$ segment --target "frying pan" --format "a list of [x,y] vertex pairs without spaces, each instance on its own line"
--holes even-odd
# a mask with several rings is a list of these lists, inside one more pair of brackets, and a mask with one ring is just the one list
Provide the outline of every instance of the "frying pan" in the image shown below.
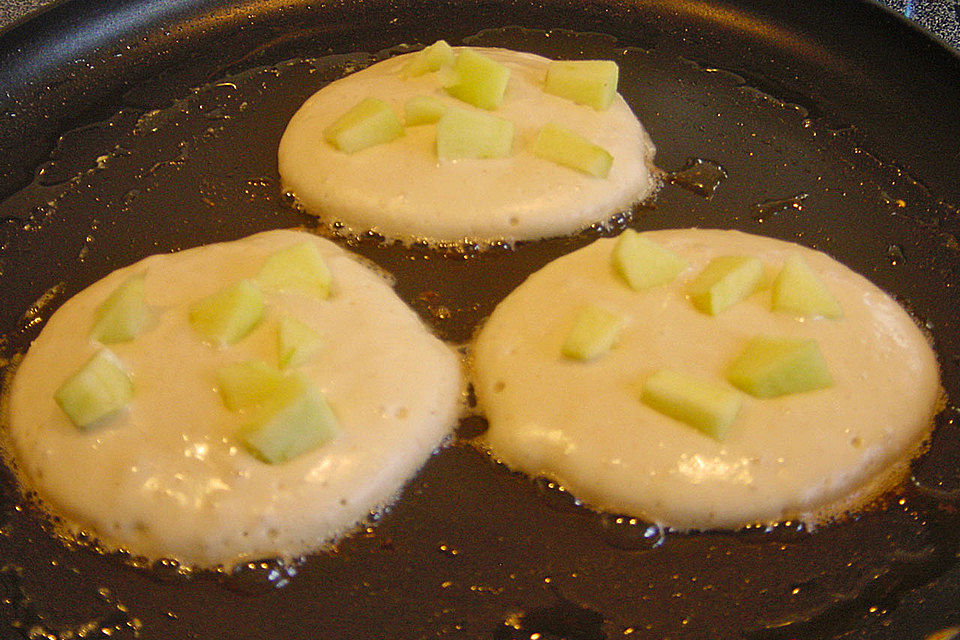
[[[673,172],[697,158],[720,164],[727,176],[713,193],[681,175],[650,203],[573,237],[490,248],[398,246],[375,235],[338,239],[396,275],[398,291],[444,339],[462,344],[502,297],[545,262],[622,228],[697,226],[735,228],[798,242],[827,251],[901,300],[928,331],[938,353],[948,398],[960,398],[960,219],[960,59],[894,14],[868,2],[541,0],[356,0],[351,2],[86,0],[62,3],[0,35],[0,332],[8,372],[56,306],[103,274],[142,257],[279,227],[299,226],[336,236],[281,197],[274,151],[286,121],[305,97],[348,70],[441,37],[456,43],[505,46],[555,57],[615,58],[621,66],[621,90],[659,146],[658,166]],[[284,563],[266,559],[234,573],[189,570],[168,561],[148,565],[121,553],[101,553],[93,540],[60,540],[50,519],[35,509],[5,470],[0,488],[0,637],[283,638],[916,638],[960,622],[959,412],[950,401],[937,420],[929,451],[914,464],[912,479],[861,514],[810,530],[796,523],[734,532],[677,533],[613,514],[594,514],[553,484],[512,473],[467,443],[485,427],[480,416],[461,421],[456,442],[433,456],[391,508],[328,551]]]

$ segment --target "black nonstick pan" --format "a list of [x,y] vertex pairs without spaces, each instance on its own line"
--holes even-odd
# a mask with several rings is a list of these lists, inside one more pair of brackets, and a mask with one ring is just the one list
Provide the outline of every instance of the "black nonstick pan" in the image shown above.
[[795,523],[734,532],[677,533],[613,514],[594,514],[552,484],[510,473],[467,442],[485,427],[479,416],[461,422],[457,442],[436,454],[386,513],[333,548],[289,563],[266,560],[234,572],[194,571],[165,561],[149,565],[119,553],[100,553],[93,540],[61,540],[5,470],[0,488],[0,638],[371,638],[608,639],[919,638],[960,623],[960,424],[960,217],[960,58],[902,20],[869,2],[542,0],[260,2],[78,0],[61,3],[0,35],[0,352],[9,371],[59,303],[111,270],[146,256],[287,226],[337,236],[281,197],[274,152],[284,125],[301,101],[328,81],[376,60],[443,37],[454,43],[503,46],[564,58],[612,58],[621,67],[621,91],[658,143],[657,165],[675,175],[652,202],[574,237],[490,248],[398,246],[375,236],[337,239],[395,274],[399,293],[447,340],[462,344],[502,297],[545,262],[622,228],[724,227],[790,240],[826,251],[897,297],[927,330],[939,355],[948,402],[910,481],[861,514],[811,530]]

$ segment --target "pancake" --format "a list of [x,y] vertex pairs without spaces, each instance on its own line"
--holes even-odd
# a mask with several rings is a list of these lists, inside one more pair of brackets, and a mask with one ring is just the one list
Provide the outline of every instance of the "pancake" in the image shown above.
[[[184,563],[209,566],[269,557],[289,557],[313,550],[351,530],[372,511],[390,502],[454,427],[462,401],[462,376],[458,355],[433,336],[380,275],[332,243],[303,232],[271,231],[236,241],[151,257],[116,271],[74,296],[53,314],[17,369],[6,400],[12,458],[25,483],[71,530],[91,533],[106,545],[149,558],[172,557]],[[219,394],[216,373],[224,365],[256,359],[277,367],[277,324],[281,317],[293,317],[320,335],[316,354],[295,369],[318,385],[340,426],[332,441],[277,465],[261,461],[238,440],[238,429],[249,415],[227,409]],[[145,332],[131,341],[108,345],[133,380],[134,394],[128,407],[107,423],[78,430],[53,400],[58,387],[102,346],[89,337],[96,307],[133,274],[145,274],[145,300],[156,316]],[[273,252],[305,242],[316,246],[332,274],[332,293],[327,300],[292,290],[265,290],[266,316],[248,336],[229,346],[212,345],[189,324],[188,310],[196,301],[241,279],[253,277]]]
[[[476,338],[473,353],[473,379],[479,406],[490,423],[481,443],[510,468],[552,478],[592,508],[641,518],[680,529],[713,529],[797,519],[816,523],[869,499],[904,472],[907,459],[918,452],[931,427],[941,396],[936,358],[925,337],[905,310],[877,287],[823,253],[786,242],[730,231],[687,229],[648,232],[642,235],[683,256],[690,264],[673,282],[638,292],[630,289],[610,264],[615,239],[603,239],[552,262],[528,278],[497,307]],[[725,439],[718,440],[641,403],[640,386],[655,372],[664,368],[730,388],[723,373],[751,337],[759,335],[816,339],[834,383],[831,387],[765,399],[743,394],[742,406]],[[737,254],[757,256],[768,274],[775,274],[789,255],[800,255],[840,303],[843,318],[801,317],[771,310],[771,288],[762,288],[714,317],[697,311],[685,291],[688,284],[713,257]],[[627,319],[616,344],[604,355],[586,363],[562,357],[560,351],[578,310],[585,305],[595,305]]]
[[[608,109],[600,111],[542,91],[548,58],[501,49],[475,48],[512,70],[502,105],[490,114],[513,121],[517,129],[512,155],[507,158],[440,161],[435,152],[435,125],[406,126],[403,137],[350,154],[339,151],[325,141],[322,132],[336,118],[364,98],[377,97],[388,103],[401,119],[406,101],[417,96],[432,96],[446,104],[476,110],[444,92],[436,72],[406,79],[400,72],[412,54],[397,56],[329,84],[306,101],[289,122],[278,147],[279,171],[284,189],[292,193],[305,210],[330,222],[339,222],[358,233],[372,229],[391,238],[442,242],[520,240],[568,234],[609,218],[648,196],[657,184],[652,171],[653,144],[626,102],[618,94]],[[607,178],[595,178],[532,155],[531,149],[538,130],[550,120],[576,132],[609,151],[614,159]]]

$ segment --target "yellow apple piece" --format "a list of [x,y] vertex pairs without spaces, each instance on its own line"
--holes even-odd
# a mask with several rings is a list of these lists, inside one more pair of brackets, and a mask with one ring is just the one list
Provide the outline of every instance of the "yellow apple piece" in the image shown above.
[[133,395],[133,384],[118,358],[108,349],[103,348],[98,351],[75,373],[59,387],[54,396],[55,401],[78,429],[86,429],[112,416],[127,405]]
[[759,259],[752,256],[730,255],[713,258],[700,273],[689,283],[687,291],[692,303],[699,311],[711,315],[716,315],[744,299],[757,289],[763,274],[763,268]]
[[306,363],[317,351],[322,343],[320,337],[313,328],[291,316],[284,316],[279,319],[277,330],[280,369],[296,367]]
[[563,97],[576,103],[586,105],[598,110],[607,110],[617,93],[619,69],[615,62],[607,60],[578,60],[576,61],[554,61],[549,64],[546,74],[544,90],[548,93]]
[[612,253],[612,262],[616,271],[633,290],[640,291],[671,282],[688,266],[687,261],[677,254],[631,229],[627,229],[618,238]]
[[339,431],[337,420],[319,389],[313,381],[301,374],[292,374],[284,377],[274,394],[253,411],[252,417],[240,428],[238,436],[249,451],[268,464],[279,464],[312,450],[333,439]]
[[514,124],[508,120],[481,112],[449,107],[438,122],[436,129],[436,146],[438,157],[445,160],[453,160],[469,158],[480,159],[500,158],[509,156],[512,150],[514,135]]
[[431,96],[416,96],[409,99],[405,104],[405,126],[415,126],[435,123],[440,119],[447,109],[447,105],[435,97]]
[[729,382],[743,391],[757,397],[766,398],[805,392],[832,386],[833,382],[825,361],[815,340],[762,336],[758,336],[751,339],[741,353],[729,366],[726,375]]
[[281,373],[260,360],[252,360],[228,364],[218,369],[216,375],[218,384],[217,388],[225,405],[229,410],[233,411],[258,405],[275,394],[281,383],[283,378]]
[[265,302],[260,288],[251,280],[243,280],[219,291],[195,303],[189,310],[189,320],[194,329],[207,339],[220,344],[233,344],[248,335],[262,320],[265,308]]
[[723,385],[706,381],[681,373],[670,370],[660,370],[648,378],[643,385],[641,395],[642,402],[658,412],[693,427],[718,440],[723,440],[741,408],[742,399],[739,393]]
[[324,299],[330,297],[332,284],[332,275],[320,252],[314,244],[309,242],[302,242],[276,251],[267,258],[256,277],[257,283],[265,289],[298,292]]
[[145,275],[141,273],[130,277],[108,296],[97,308],[94,313],[95,322],[91,332],[92,338],[106,344],[130,341],[139,335],[147,325],[149,314],[144,298],[145,284]]
[[456,57],[449,74],[442,80],[446,90],[451,96],[482,109],[491,110],[497,109],[502,103],[510,74],[510,68],[472,49],[463,49]]
[[549,123],[540,129],[533,146],[533,153],[540,157],[558,164],[598,178],[606,178],[613,163],[613,157],[608,151],[576,133],[553,123]]
[[403,129],[393,109],[384,101],[376,98],[366,98],[340,116],[323,131],[324,139],[337,149],[347,153],[353,153],[372,146],[387,143],[403,135]]
[[562,355],[569,359],[584,361],[591,360],[607,353],[613,346],[624,324],[625,320],[622,316],[594,305],[589,305],[579,311],[562,345],[561,350]]
[[454,49],[443,39],[438,41],[411,55],[407,61],[401,69],[401,77],[415,77],[439,70],[442,66],[452,64],[455,58]]
[[772,308],[776,311],[791,313],[803,317],[822,317],[830,319],[838,319],[842,317],[842,310],[838,301],[823,282],[799,255],[794,254],[787,257],[772,286]]

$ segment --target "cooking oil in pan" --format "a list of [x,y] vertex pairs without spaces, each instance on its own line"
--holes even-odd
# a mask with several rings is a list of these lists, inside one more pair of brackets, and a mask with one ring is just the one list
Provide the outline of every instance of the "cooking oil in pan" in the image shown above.
[[666,180],[671,184],[685,188],[700,196],[709,198],[720,186],[727,175],[722,166],[715,162],[701,158],[694,158],[686,160],[685,165],[678,170],[667,174]]
[[[11,354],[26,348],[38,325],[18,332],[17,321],[44,292],[62,282],[55,304],[106,273],[147,255],[228,239],[271,228],[301,226],[335,237],[395,276],[398,291],[444,339],[463,344],[500,299],[527,276],[554,258],[623,228],[722,227],[769,235],[821,248],[875,281],[931,321],[949,395],[957,396],[960,368],[950,355],[960,353],[957,253],[946,237],[917,219],[940,209],[936,199],[909,185],[909,197],[899,195],[903,178],[862,154],[856,130],[820,121],[812,110],[776,100],[735,74],[699,67],[665,47],[642,50],[599,35],[510,28],[477,33],[468,43],[522,49],[554,57],[614,58],[621,67],[621,90],[658,145],[658,165],[679,168],[653,201],[575,236],[489,248],[406,246],[370,236],[348,238],[290,206],[279,191],[274,152],[284,125],[301,102],[326,83],[394,52],[297,59],[226,76],[158,109],[151,91],[130,90],[112,118],[66,135],[34,184],[0,204],[0,218],[22,219],[31,206],[57,205],[29,228],[0,225],[2,320]],[[468,443],[484,426],[481,418],[464,422],[459,443],[437,453],[378,524],[344,540],[328,553],[291,561],[264,560],[228,573],[166,565],[144,566],[121,555],[63,546],[30,509],[10,512],[11,535],[0,536],[6,604],[0,606],[0,619],[28,637],[37,620],[54,618],[53,594],[78,604],[75,610],[98,611],[97,598],[119,613],[122,593],[123,618],[88,616],[116,636],[174,638],[184,629],[206,629],[219,636],[280,637],[284,630],[267,612],[283,607],[301,632],[318,620],[335,637],[428,637],[445,628],[456,637],[634,638],[716,638],[718,628],[747,638],[838,635],[851,628],[880,629],[884,604],[932,581],[956,561],[958,523],[956,512],[960,429],[948,409],[938,424],[930,450],[914,467],[914,480],[871,510],[810,530],[792,523],[737,532],[678,533],[626,515],[594,514],[552,483],[514,475]],[[21,504],[12,477],[6,474],[6,505]],[[43,622],[44,634],[70,628]],[[888,253],[898,245],[909,260]],[[30,591],[43,595],[21,606]]]

